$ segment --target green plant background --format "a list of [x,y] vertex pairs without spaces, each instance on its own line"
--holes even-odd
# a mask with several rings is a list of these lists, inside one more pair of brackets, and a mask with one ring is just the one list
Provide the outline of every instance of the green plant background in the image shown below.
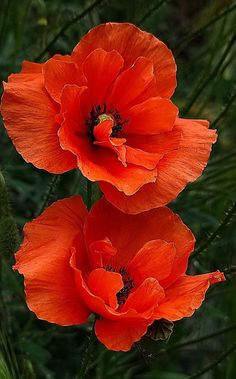
[[[235,101],[236,95],[235,46],[236,2],[227,0],[199,1],[177,0],[110,0],[91,1],[85,0],[0,0],[0,75],[2,80],[6,80],[8,75],[19,70],[23,59],[42,61],[57,52],[69,53],[84,33],[97,24],[108,21],[131,22],[156,35],[172,49],[178,65],[178,86],[173,101],[179,106],[181,116],[195,118],[207,118],[218,131],[219,137],[206,170],[200,179],[187,187],[177,200],[170,205],[192,229],[197,237],[197,249],[189,264],[189,273],[200,273],[221,269],[227,273],[227,282],[215,286],[208,291],[205,303],[192,318],[176,322],[173,334],[167,342],[152,342],[146,337],[130,353],[115,353],[107,350],[98,342],[95,347],[87,378],[104,379],[184,379],[188,378],[219,379],[236,379],[236,281],[234,276],[236,261],[236,219],[235,214],[236,186],[236,116]],[[89,326],[62,327],[39,320],[27,309],[24,299],[22,278],[11,270],[14,252],[22,235],[22,227],[53,200],[79,193],[86,199],[86,182],[76,170],[59,176],[53,176],[26,163],[17,153],[1,124],[0,131],[0,233],[1,273],[1,292],[0,379],[73,379],[78,374],[87,339]],[[94,200],[98,194],[95,186],[92,191]]]

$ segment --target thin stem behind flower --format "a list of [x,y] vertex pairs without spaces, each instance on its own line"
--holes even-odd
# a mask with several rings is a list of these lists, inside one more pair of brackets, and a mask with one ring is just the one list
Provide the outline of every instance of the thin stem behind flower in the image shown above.
[[94,332],[96,320],[97,320],[97,317],[95,316],[91,332],[89,338],[88,343],[86,349],[84,353],[84,356],[82,360],[79,374],[77,378],[78,379],[85,379],[88,368],[88,367],[93,349],[95,340],[96,340],[95,332]]
[[235,343],[227,349],[218,356],[218,358],[208,365],[201,370],[194,374],[189,376],[188,379],[194,379],[198,378],[207,372],[211,370],[221,362],[227,357],[234,351],[236,350],[236,343]]
[[228,225],[235,214],[236,208],[236,203],[226,212],[226,216],[225,217],[218,227],[209,237],[204,243],[197,248],[193,254],[192,254],[190,259],[196,258],[196,256],[197,256],[203,251],[214,241],[217,236],[221,234],[221,233],[227,225]]
[[88,7],[82,12],[80,13],[76,16],[70,21],[64,25],[61,29],[48,44],[43,50],[34,60],[36,61],[40,61],[43,56],[47,53],[54,44],[67,30],[70,27],[81,19],[83,18],[89,13],[97,6],[104,1],[102,0],[96,0]]

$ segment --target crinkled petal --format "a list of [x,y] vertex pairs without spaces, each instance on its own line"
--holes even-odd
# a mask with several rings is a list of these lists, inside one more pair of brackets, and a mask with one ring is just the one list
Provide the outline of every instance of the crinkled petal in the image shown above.
[[192,316],[196,309],[200,307],[205,297],[205,294],[210,285],[225,280],[223,273],[217,271],[215,272],[201,275],[189,276],[185,276],[181,277],[170,287],[165,291],[166,297],[163,303],[156,308],[155,315],[156,319],[164,318],[170,321],[175,321],[180,319],[184,317],[188,317]]
[[129,121],[124,125],[123,129],[124,133],[136,134],[141,135],[153,135],[167,132],[172,130],[174,126],[174,123],[178,113],[178,109],[169,99],[165,99],[152,97],[140,104],[135,105],[128,110],[123,117]]
[[95,294],[89,289],[88,285],[85,281],[83,276],[81,270],[76,267],[76,261],[75,263],[76,254],[73,254],[70,261],[71,266],[74,271],[74,276],[79,296],[81,297],[87,306],[92,312],[97,314],[102,317],[113,320],[135,318],[133,319],[138,319],[142,317],[142,316],[138,314],[135,310],[131,309],[125,312],[121,312],[113,308],[106,304],[106,303],[102,297]]
[[52,98],[54,100],[58,103],[60,103],[61,94],[63,89],[65,85],[70,85],[68,84],[82,86],[86,83],[83,76],[82,76],[80,71],[75,63],[51,58],[43,65],[43,69],[44,81],[45,87],[49,94]]
[[117,298],[117,294],[124,286],[121,275],[119,273],[107,271],[103,268],[98,268],[90,272],[88,279],[88,286],[93,294],[99,297],[104,300],[105,304],[109,305],[112,308],[116,309],[118,306]]
[[29,62],[24,64],[24,73],[14,74],[9,77],[9,82],[4,84],[4,93],[2,98],[1,111],[6,129],[16,148],[26,161],[31,163],[38,168],[44,169],[52,173],[62,173],[76,167],[76,157],[72,154],[63,150],[60,145],[57,133],[60,125],[55,122],[55,116],[58,111],[56,104],[50,98],[43,86],[43,77],[39,69],[38,64],[36,67]]
[[140,166],[144,167],[151,170],[155,168],[162,157],[162,155],[157,153],[152,153],[146,152],[142,150],[133,148],[129,146],[125,146],[125,158],[128,163],[131,163]]
[[129,23],[107,23],[95,27],[86,34],[75,48],[71,57],[79,64],[81,64],[87,55],[91,53],[94,49],[101,48],[107,51],[115,50],[119,52],[124,59],[125,68],[132,66],[135,60],[141,56],[148,58],[153,62],[154,68],[154,72],[156,79],[156,88],[159,96],[166,97],[171,97],[176,86],[176,66],[174,58],[171,52],[164,43],[151,34],[141,30],[135,26]]
[[[25,284],[26,300],[29,308],[36,314],[38,318],[62,325],[69,325],[85,323],[90,312],[78,294],[74,278],[73,271],[70,266],[71,248],[76,238],[79,243],[79,251],[81,256],[86,254],[83,242],[83,225],[87,215],[87,211],[80,197],[76,196],[69,199],[62,200],[55,203],[48,208],[37,218],[25,226],[24,231],[25,237],[22,245],[16,256],[16,262],[14,269],[24,275]],[[80,262],[85,259],[81,257]]]
[[150,93],[149,89],[153,90],[153,82],[154,78],[153,73],[153,67],[152,62],[148,59],[143,57],[139,57],[130,68],[120,74],[114,83],[110,94],[107,99],[108,109],[117,109],[122,115],[128,109],[134,105],[145,100],[151,96],[153,96],[152,92]]
[[125,196],[123,192],[118,191],[107,183],[101,183],[100,186],[106,197],[109,201],[124,212],[135,214],[141,212],[164,205],[175,199],[188,183],[197,179],[202,173],[208,161],[212,146],[216,139],[216,131],[207,129],[208,122],[203,120],[199,120],[177,119],[175,126],[176,130],[180,131],[182,135],[179,147],[175,150],[169,151],[160,161],[157,168],[158,174],[156,182],[145,185],[137,192],[132,196]]
[[145,336],[148,326],[154,321],[141,319],[137,320],[124,320],[114,321],[106,319],[96,320],[95,328],[95,332],[97,337],[99,341],[103,343],[108,349],[116,351],[128,351],[132,348],[133,343],[139,341],[144,334]]
[[[96,140],[92,143],[96,146],[105,147],[105,148],[109,148],[114,151],[117,155],[118,160],[126,167],[127,167],[126,160],[126,148],[123,143],[127,142],[125,138],[115,138],[111,137],[112,131],[113,122],[110,120],[104,120],[94,127],[94,129],[93,133]],[[154,168],[156,167],[151,167]]]
[[[138,287],[137,289],[130,293],[122,309],[123,312],[131,309],[135,309],[139,313],[144,313],[147,318],[152,316],[153,310],[155,306],[165,298],[165,294],[163,289],[158,282],[154,277],[146,277],[143,281]],[[135,281],[135,285],[137,284]]]
[[112,244],[108,237],[106,237],[101,240],[95,241],[90,244],[87,251],[91,266],[94,269],[100,267],[104,267],[109,265],[109,262],[112,256],[116,255],[117,251],[117,250]]
[[[85,135],[75,134],[71,126],[71,122],[66,120],[59,132],[60,143],[63,148],[70,151],[77,156],[77,165],[85,177],[92,181],[96,181],[100,180],[109,182],[120,190],[128,194],[132,194],[138,191],[144,183],[154,182],[156,179],[156,169],[149,170],[143,167],[130,164],[126,168],[119,160],[117,156],[117,152],[113,151],[113,149],[96,146],[94,146],[91,140]],[[120,160],[124,159],[123,152],[118,151]]]
[[195,240],[193,234],[181,220],[179,216],[166,207],[156,209],[136,215],[129,215],[122,212],[113,206],[103,198],[94,205],[90,212],[85,225],[85,240],[88,247],[92,242],[100,240],[108,237],[112,244],[117,250],[117,254],[111,257],[111,264],[120,267],[125,266],[138,252],[148,241],[160,239],[167,242],[175,244],[176,254],[172,270],[166,281],[165,286],[172,282],[186,271],[189,254],[193,251]]
[[91,100],[92,104],[99,105],[104,105],[109,89],[123,67],[124,61],[121,55],[115,50],[108,52],[100,48],[90,53],[83,63],[83,71],[85,76],[87,80],[87,85],[89,88]]
[[145,279],[150,277],[154,278],[160,282],[165,279],[169,277],[173,269],[174,261],[176,254],[176,250],[174,244],[161,240],[153,240],[147,242],[136,254],[128,265],[127,269],[131,277],[133,277],[135,281],[135,284],[142,283]]
[[[60,139],[62,134],[65,133],[64,128],[68,124],[70,129],[70,133],[72,132],[86,135],[87,138],[89,138],[88,134],[88,130],[86,128],[84,117],[82,111],[82,107],[81,103],[83,102],[83,97],[87,91],[87,87],[83,86],[84,87],[79,87],[75,85],[66,85],[63,89],[61,96],[61,112],[58,116],[61,120],[62,125],[58,133]],[[62,145],[63,147],[63,142]]]

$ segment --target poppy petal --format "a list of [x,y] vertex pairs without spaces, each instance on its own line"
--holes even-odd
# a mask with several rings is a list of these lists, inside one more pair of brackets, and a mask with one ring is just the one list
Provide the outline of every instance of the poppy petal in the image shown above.
[[156,181],[156,169],[149,170],[143,167],[130,164],[126,168],[117,158],[117,152],[121,161],[125,159],[123,150],[117,147],[117,151],[111,151],[115,149],[105,149],[98,146],[95,147],[90,139],[80,134],[76,135],[71,128],[71,121],[64,123],[62,128],[60,129],[59,136],[61,146],[66,150],[70,151],[77,156],[77,165],[85,177],[92,181],[104,180],[111,183],[120,190],[128,194],[134,194],[144,183]]
[[62,125],[58,132],[59,138],[65,132],[64,127],[65,129],[65,124],[69,124],[71,129],[82,134],[86,134],[86,128],[84,124],[84,119],[81,108],[81,104],[83,100],[83,95],[85,95],[87,91],[87,87],[83,86],[84,87],[79,87],[75,85],[65,85],[62,91],[61,98],[61,111],[60,116]]
[[45,85],[45,87],[49,94],[52,98],[54,100],[58,103],[60,103],[61,94],[64,86],[67,85],[72,84],[80,86],[84,85],[85,83],[84,79],[83,79],[79,70],[76,65],[72,62],[68,62],[51,58],[43,66],[43,70]]
[[157,168],[158,172],[157,181],[143,186],[141,189],[132,196],[125,196],[124,193],[118,191],[107,183],[101,183],[100,187],[109,201],[124,212],[135,214],[141,212],[164,205],[176,198],[189,182],[192,182],[200,176],[208,161],[212,145],[216,140],[216,131],[207,129],[208,123],[200,120],[177,119],[176,124],[176,129],[181,131],[182,137],[178,149],[168,152],[159,163]]
[[151,320],[142,320],[144,319],[136,320],[114,321],[106,319],[97,320],[95,326],[95,333],[99,341],[103,343],[108,349],[116,351],[126,351],[130,350],[133,343],[139,341],[146,332],[148,327],[153,321]]
[[92,104],[101,105],[105,103],[106,96],[111,85],[116,78],[123,67],[124,61],[121,55],[117,51],[113,51],[107,52],[102,49],[95,49],[85,60],[83,66],[83,71],[85,76],[87,80],[87,86],[89,87]]
[[174,260],[176,254],[176,250],[174,244],[166,242],[162,240],[153,240],[147,242],[138,252],[133,258],[129,264],[128,263],[127,269],[131,276],[133,276],[136,284],[140,284],[147,278],[151,277],[156,279],[160,282],[170,276],[173,268]]
[[32,74],[38,73],[42,73],[42,66],[44,66],[40,63],[37,63],[25,60],[22,63],[22,69],[21,73],[34,73]]
[[176,150],[179,148],[182,137],[182,133],[178,128],[174,128],[169,132],[159,134],[153,135],[148,134],[144,135],[132,134],[126,134],[127,144],[133,148],[142,150],[151,153],[157,153],[162,155],[162,157],[168,153]]
[[155,168],[162,157],[162,155],[157,153],[150,153],[139,149],[135,149],[129,146],[125,146],[126,153],[125,157],[127,162],[130,163],[140,166],[144,167],[151,170]]
[[165,300],[156,310],[155,315],[157,319],[164,318],[170,321],[175,321],[180,319],[184,317],[188,317],[192,316],[196,309],[200,307],[205,297],[205,294],[210,285],[225,280],[224,274],[218,271],[206,274],[191,276],[185,276],[181,277],[170,287],[165,291],[166,296]]
[[[112,130],[113,122],[110,120],[104,120],[94,127],[94,136],[97,140],[92,143],[95,144],[93,145],[106,147],[112,149],[117,155],[119,161],[126,167],[127,167],[126,160],[126,148],[124,144],[127,140],[123,138],[113,138],[109,136],[112,134]],[[155,166],[151,168],[154,170]]]
[[24,230],[25,236],[24,241],[19,251],[16,255],[16,262],[14,269],[24,275],[25,283],[26,300],[29,308],[36,314],[38,318],[62,325],[71,325],[86,322],[88,316],[90,312],[84,303],[78,295],[74,279],[73,272],[70,266],[71,248],[75,238],[81,236],[80,247],[80,254],[87,254],[83,250],[83,242],[82,235],[84,222],[87,216],[87,211],[80,196],[76,196],[69,199],[65,199],[57,202],[49,207],[36,219],[30,223],[26,224]]
[[91,266],[94,269],[100,267],[104,267],[109,265],[110,258],[115,255],[116,255],[117,251],[117,249],[113,246],[111,242],[108,238],[104,238],[104,239],[97,241],[92,242],[89,246],[88,253],[89,258]]
[[140,104],[135,105],[128,110],[124,116],[128,121],[124,126],[124,133],[132,134],[145,135],[153,135],[167,132],[172,130],[174,126],[174,123],[178,113],[178,108],[168,99],[164,99],[152,97]]
[[108,108],[112,109],[113,108],[117,109],[122,114],[126,109],[132,107],[136,102],[141,102],[143,93],[147,99],[150,95],[148,91],[150,85],[152,89],[153,78],[154,80],[153,71],[153,66],[152,62],[148,59],[143,57],[139,57],[130,68],[120,74],[114,83],[110,94],[107,99]]
[[106,304],[115,309],[118,307],[117,297],[116,295],[124,286],[121,275],[119,273],[107,271],[102,268],[97,268],[91,272],[88,278],[88,286],[93,294],[102,298]]
[[133,318],[131,319],[140,319],[141,317],[135,310],[131,309],[125,312],[121,312],[112,308],[106,304],[103,298],[94,294],[89,288],[82,274],[81,270],[76,267],[75,258],[75,253],[71,256],[70,264],[74,271],[74,276],[76,283],[78,293],[90,310],[95,313],[101,316],[112,320]]
[[[135,309],[139,313],[143,313],[146,318],[152,316],[153,310],[154,307],[165,298],[165,294],[163,289],[155,278],[150,277],[146,277],[136,290],[129,295],[124,305],[121,309],[123,312],[131,309]],[[135,283],[136,285],[136,280]]]
[[141,213],[136,216],[125,214],[114,207],[103,197],[91,209],[85,224],[85,237],[86,245],[89,246],[92,242],[108,238],[117,250],[117,254],[111,257],[111,264],[114,263],[114,266],[125,266],[138,252],[148,241],[160,239],[174,244],[176,250],[176,254],[172,270],[170,276],[166,280],[168,279],[170,283],[186,271],[189,254],[193,251],[195,239],[192,233],[176,214],[166,207],[155,209],[148,212]]
[[124,59],[125,68],[132,66],[135,60],[141,56],[145,57],[153,61],[154,67],[154,71],[156,78],[156,86],[159,96],[166,97],[171,97],[176,86],[176,66],[174,58],[171,52],[164,43],[151,34],[143,31],[129,23],[107,23],[95,27],[88,32],[74,49],[72,56],[74,60],[80,64],[90,52],[97,48],[102,48],[107,51],[115,50],[119,52]]
[[[76,158],[70,152],[66,152],[61,148],[57,134],[59,126],[55,121],[55,116],[58,112],[56,105],[50,98],[43,86],[43,77],[41,73],[30,73],[14,74],[9,77],[9,82],[4,84],[4,93],[2,99],[1,111],[6,129],[16,148],[26,161],[34,164],[37,168],[41,168],[53,173],[62,173],[76,167]],[[32,70],[27,63],[27,70]]]

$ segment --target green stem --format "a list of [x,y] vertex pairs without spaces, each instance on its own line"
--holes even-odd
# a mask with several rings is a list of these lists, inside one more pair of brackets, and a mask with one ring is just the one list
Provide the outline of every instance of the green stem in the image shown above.
[[216,332],[199,338],[183,342],[178,343],[169,347],[169,348],[164,349],[159,352],[158,356],[164,354],[168,353],[177,349],[181,348],[198,343],[209,339],[213,338],[231,331],[236,329],[236,324],[232,324],[232,325],[226,328],[220,330]]
[[211,370],[221,362],[230,354],[235,350],[236,350],[236,343],[233,344],[233,345],[219,355],[218,358],[208,365],[201,370],[194,374],[189,376],[188,379],[195,379],[201,376],[207,372]]
[[235,90],[234,94],[233,94],[225,107],[215,120],[212,122],[211,127],[211,128],[215,128],[216,126],[223,117],[225,116],[234,100],[235,100],[236,96],[236,92]]
[[171,49],[176,50],[175,57],[177,57],[184,49],[188,44],[190,42],[197,37],[202,34],[205,30],[211,26],[219,20],[224,17],[228,14],[235,10],[236,10],[236,4],[235,4],[228,8],[224,11],[220,13],[215,17],[211,19],[211,20],[196,31],[192,31],[194,32],[190,34],[185,33],[187,34],[185,38],[175,46]]
[[88,211],[91,207],[92,203],[92,183],[91,181],[87,179],[87,205]]
[[48,187],[43,198],[42,202],[39,207],[37,213],[37,215],[41,214],[44,209],[49,205],[53,199],[57,185],[59,184],[61,177],[60,175],[53,175],[51,180],[48,185]]
[[166,0],[161,0],[149,10],[137,23],[136,25],[139,26],[141,26],[154,12],[166,2]]
[[234,215],[236,210],[236,203],[226,212],[226,216],[225,217],[218,227],[203,244],[199,246],[191,256],[191,259],[195,258],[211,244],[217,236],[221,234],[224,229],[229,223]]
[[84,353],[84,357],[83,357],[80,369],[79,376],[78,375],[77,379],[85,379],[88,368],[88,367],[93,349],[95,340],[96,340],[95,332],[94,332],[96,320],[97,320],[97,317],[95,316],[91,332],[86,349]]
[[36,61],[40,61],[40,59],[45,55],[43,54],[47,53],[54,44],[67,30],[69,28],[78,21],[82,19],[96,7],[104,1],[102,0],[96,0],[88,7],[81,13],[76,16],[70,21],[64,25],[61,29],[49,43],[43,50],[34,60]]
[[191,97],[189,101],[181,113],[182,117],[186,115],[192,107],[192,106],[196,101],[202,92],[208,85],[211,81],[217,74],[233,46],[236,39],[236,32],[232,37],[223,53],[221,58],[218,63],[212,71],[206,78],[198,87]]

